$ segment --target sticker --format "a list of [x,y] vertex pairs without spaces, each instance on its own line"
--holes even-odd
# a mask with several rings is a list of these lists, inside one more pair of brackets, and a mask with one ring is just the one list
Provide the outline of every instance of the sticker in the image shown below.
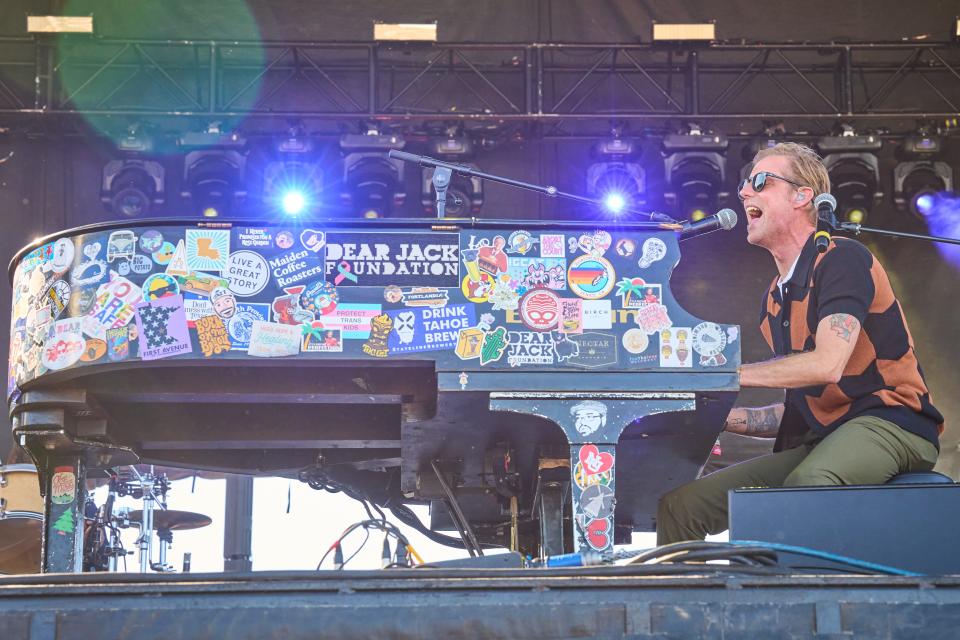
[[159,250],[163,243],[163,236],[159,231],[151,229],[143,232],[139,239],[139,246],[142,251],[147,254],[151,254]]
[[75,500],[77,483],[74,468],[70,466],[55,467],[53,476],[51,478],[51,501],[56,504],[70,504]]
[[176,248],[168,261],[166,273],[173,276],[189,276],[191,269],[188,264],[186,249],[183,239],[177,242]]
[[703,322],[694,327],[691,334],[691,345],[694,351],[705,358],[721,354],[727,343],[727,337],[720,325],[712,322]]
[[611,329],[613,320],[612,305],[611,300],[584,300],[582,305],[583,311],[583,329]]
[[636,242],[629,238],[620,238],[615,245],[615,249],[617,254],[623,257],[630,257],[636,252]]
[[44,266],[49,266],[49,269],[56,273],[63,273],[67,271],[75,258],[75,247],[72,239],[66,238],[60,238],[53,244],[52,253],[49,262]]
[[71,534],[75,531],[74,515],[74,511],[68,508],[61,514],[53,524],[53,529],[61,535]]
[[494,237],[491,245],[486,239],[482,240],[477,253],[477,260],[479,268],[482,272],[495,276],[502,272],[506,272],[508,268],[508,258],[504,249],[506,241],[502,236],[498,235]]
[[606,425],[608,409],[604,403],[593,400],[586,400],[571,407],[570,412],[574,422],[574,427],[581,436],[588,436],[595,433]]
[[644,331],[650,334],[672,326],[672,321],[669,317],[667,307],[662,304],[647,304],[636,310],[634,319],[637,325]]
[[180,289],[179,284],[174,277],[163,273],[159,273],[150,276],[144,281],[142,289],[144,299],[148,301],[157,300],[166,297],[180,294]]
[[431,351],[455,348],[458,343],[460,330],[472,327],[476,324],[474,306],[463,304],[437,308],[425,308],[386,312],[392,322],[392,330],[389,335],[388,346],[390,354]]
[[333,284],[320,280],[306,286],[300,297],[300,305],[305,309],[315,314],[328,315],[332,313],[336,310],[339,300],[339,296]]
[[495,281],[493,277],[486,273],[482,273],[479,280],[472,280],[469,275],[464,277],[461,286],[461,291],[466,299],[475,303],[486,303],[495,290]]
[[554,342],[551,333],[508,331],[509,345],[507,352],[507,362],[512,367],[527,365],[547,365],[554,364],[555,357]]
[[181,293],[184,301],[184,308],[188,326],[191,328],[195,327],[196,320],[202,317],[215,314],[212,303],[208,296],[187,292]]
[[579,344],[567,337],[567,334],[555,332],[553,336],[554,340],[554,347],[558,362],[563,363],[573,357],[579,355]]
[[560,258],[522,258],[510,257],[508,261],[508,273],[511,279],[515,280],[527,288],[544,287],[555,290],[565,290],[567,286],[566,277],[567,260]]
[[41,362],[45,368],[56,371],[73,365],[80,360],[86,349],[85,340],[79,332],[58,332],[44,341],[41,354]]
[[91,337],[103,339],[105,329],[125,326],[134,318],[136,311],[136,304],[142,300],[141,288],[125,278],[114,273],[110,281],[98,287],[96,299],[89,314],[83,318],[83,332]]
[[612,545],[610,533],[612,529],[612,523],[609,517],[604,519],[596,519],[589,522],[585,528],[585,536],[587,543],[593,550],[600,551],[605,550]]
[[246,248],[270,248],[273,244],[273,237],[270,230],[262,228],[248,228],[241,227],[235,229],[237,244]]
[[389,285],[384,288],[384,298],[386,302],[394,304],[401,302],[403,295],[402,289],[398,286],[394,285]]
[[249,303],[237,302],[237,311],[227,324],[228,333],[230,337],[232,350],[244,351],[248,349],[254,322],[258,321],[265,322],[269,320],[270,305],[261,303]]
[[621,301],[624,308],[636,309],[648,304],[656,304],[660,303],[662,296],[661,285],[657,284],[647,284],[644,279],[639,277],[633,277],[631,278],[622,278],[617,284],[617,289],[616,294],[621,296]]
[[590,486],[599,485],[609,486],[614,480],[612,471],[607,471],[600,473],[587,473],[582,462],[576,462],[573,475],[575,484],[581,489],[585,489]]
[[246,250],[233,251],[228,258],[226,274],[230,290],[240,297],[248,297],[256,295],[262,292],[269,282],[271,272],[266,259],[258,253]]
[[540,234],[540,256],[546,258],[563,258],[566,254],[563,234]]
[[578,334],[583,332],[584,328],[583,305],[584,301],[580,299],[559,299],[559,306],[560,315],[559,322],[559,329],[562,333],[571,334]]
[[315,321],[301,326],[302,339],[301,352],[343,352],[343,345],[341,331],[337,329],[333,329],[325,328],[322,321]]
[[281,255],[268,261],[271,272],[279,287],[283,288],[310,279],[315,279],[323,277],[324,271],[324,264],[323,257],[312,253],[305,249],[297,249]]
[[182,297],[177,294],[141,304],[136,307],[136,318],[138,333],[142,336],[140,354],[142,360],[153,360],[192,352]]
[[529,232],[522,230],[511,232],[507,240],[507,253],[514,254],[525,255],[534,249],[540,240],[534,238]]
[[570,340],[578,344],[580,352],[567,360],[567,364],[585,368],[596,368],[618,364],[617,335],[592,332],[585,332],[581,334],[568,336]]
[[371,321],[371,327],[370,336],[367,342],[362,345],[362,350],[365,354],[379,358],[386,358],[389,352],[388,343],[391,331],[393,325],[393,321],[390,316],[384,313],[374,317]]
[[68,305],[71,297],[72,288],[65,280],[56,280],[50,284],[38,302],[43,301],[44,305],[49,304],[53,318],[59,317]]
[[112,231],[107,242],[107,262],[111,263],[115,260],[130,260],[134,256],[136,247],[136,236],[133,231],[128,230]]
[[226,270],[230,244],[230,230],[202,229],[187,229],[185,233],[186,261],[189,269],[199,271],[210,271],[221,272]]
[[611,244],[612,238],[608,232],[602,230],[598,230],[591,234],[586,234],[582,235],[577,239],[569,239],[571,253],[575,253],[578,248],[589,256],[596,258],[602,257]]
[[275,237],[275,243],[278,248],[283,249],[288,249],[292,247],[294,243],[294,235],[290,232],[285,230],[277,233]]
[[655,237],[646,239],[642,246],[640,259],[638,261],[639,268],[648,268],[654,263],[664,258],[667,252],[666,244],[660,239]]
[[151,260],[148,256],[140,254],[135,254],[129,264],[132,272],[139,275],[143,275],[149,273],[153,268],[153,264]]
[[584,489],[580,497],[579,503],[580,511],[589,518],[594,519],[604,519],[613,515],[615,503],[615,492],[611,487],[600,484],[595,484]]
[[660,367],[674,367],[691,368],[693,365],[689,338],[692,330],[687,327],[675,327],[666,329],[660,330]]
[[469,328],[460,330],[455,350],[456,355],[463,360],[475,359],[481,357],[481,350],[485,336],[484,331],[477,327],[471,327]]
[[615,460],[613,454],[609,452],[601,452],[595,444],[586,444],[579,449],[578,456],[579,462],[582,466],[585,480],[591,476],[613,471],[614,464]]
[[296,355],[300,352],[301,336],[301,330],[299,325],[291,325],[267,322],[255,321],[252,328],[248,350],[248,355],[259,357],[282,357]]
[[303,247],[315,253],[317,253],[323,249],[326,243],[325,238],[325,233],[322,231],[310,229],[305,229],[300,234],[300,241]]
[[231,350],[231,344],[225,323],[222,317],[218,315],[210,315],[197,319],[195,322],[199,344],[204,357],[208,357]]
[[448,299],[448,290],[434,287],[415,287],[401,291],[401,299],[404,304],[409,307],[420,307],[424,306],[433,307],[441,307],[446,306]]
[[640,354],[647,350],[649,346],[649,338],[646,332],[637,328],[630,328],[622,335],[622,343],[625,350],[632,354]]
[[513,311],[518,309],[519,305],[520,296],[518,292],[505,285],[498,285],[488,294],[487,299],[492,305],[492,310]]
[[481,366],[485,365],[491,362],[499,361],[509,343],[507,336],[507,330],[503,327],[499,327],[485,334],[481,351],[480,362]]
[[228,280],[203,273],[191,273],[186,276],[180,276],[176,279],[180,284],[181,291],[188,292],[198,295],[208,297],[216,288],[228,288]]
[[460,284],[459,234],[453,233],[327,233],[326,280],[337,285],[385,286],[390,285],[413,286],[456,287]]
[[164,266],[169,264],[175,252],[175,245],[168,241],[166,241],[161,244],[160,248],[151,254],[152,261],[161,266]]
[[81,361],[88,362],[93,362],[98,360],[107,354],[107,344],[105,340],[90,338],[85,341],[85,348],[80,358]]
[[343,339],[367,339],[370,335],[372,319],[381,313],[381,305],[377,304],[355,303],[340,303],[334,313],[323,317],[324,325],[329,328],[341,329]]
[[552,291],[547,289],[535,289],[527,292],[520,300],[519,315],[524,325],[535,331],[548,331],[559,325],[560,315],[560,297]]
[[576,258],[570,265],[568,272],[568,285],[573,293],[582,298],[593,300],[603,298],[613,289],[615,278],[615,272],[613,266],[605,258],[586,255]]
[[465,372],[461,371],[458,377],[458,381],[460,385],[462,391],[466,390],[469,380],[469,375]]
[[303,285],[292,287],[288,287],[284,289],[286,295],[275,297],[271,307],[273,321],[281,324],[294,325],[299,325],[306,322],[312,322],[315,318],[315,314],[301,307],[300,304],[301,294],[305,288]]
[[101,282],[107,274],[108,270],[107,263],[103,260],[96,258],[101,246],[98,242],[91,245],[85,246],[83,250],[87,260],[80,262],[71,272],[71,283],[76,286],[90,285]]
[[107,346],[107,355],[109,360],[114,362],[121,361],[128,359],[130,355],[130,348],[129,329],[125,325],[124,327],[112,328],[106,330],[105,335],[105,339]]
[[230,319],[236,312],[237,301],[233,293],[228,289],[224,287],[218,287],[211,292],[210,297],[210,303],[215,314],[220,318],[224,320]]

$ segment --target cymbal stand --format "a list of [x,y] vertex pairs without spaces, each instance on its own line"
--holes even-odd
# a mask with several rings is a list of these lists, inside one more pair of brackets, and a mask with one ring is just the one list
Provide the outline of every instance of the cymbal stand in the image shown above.
[[[165,496],[168,486],[165,475],[154,476],[152,465],[150,471],[142,475],[133,467],[130,467],[139,484],[139,490],[134,493],[142,493],[143,507],[143,516],[140,525],[140,535],[136,542],[139,551],[140,573],[146,573],[151,570],[165,571],[166,542],[161,541],[161,562],[157,565],[152,564],[154,522],[153,513],[158,504],[161,509],[166,509]],[[161,496],[159,500],[154,489],[159,489]]]

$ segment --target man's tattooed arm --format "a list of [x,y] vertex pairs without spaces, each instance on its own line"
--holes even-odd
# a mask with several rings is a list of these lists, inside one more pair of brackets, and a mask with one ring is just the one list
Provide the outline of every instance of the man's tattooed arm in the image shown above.
[[756,408],[735,408],[731,410],[725,424],[725,430],[729,432],[756,437],[776,437],[784,411],[784,404],[779,404]]
[[845,341],[850,342],[852,336],[858,325],[858,320],[853,316],[848,314],[839,313],[829,315],[830,327],[836,335]]

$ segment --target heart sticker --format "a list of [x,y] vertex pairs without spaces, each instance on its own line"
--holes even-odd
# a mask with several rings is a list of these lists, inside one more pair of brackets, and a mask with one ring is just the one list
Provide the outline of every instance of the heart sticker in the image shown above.
[[579,453],[579,460],[586,476],[598,474],[611,470],[614,465],[614,455],[608,452],[600,452],[597,446],[593,444],[589,444],[581,447]]
[[300,240],[305,248],[315,253],[319,252],[325,245],[325,232],[311,229],[306,229],[300,233]]
[[601,551],[607,548],[610,544],[609,532],[611,527],[611,523],[609,518],[595,519],[586,526],[586,538],[588,543],[594,550]]

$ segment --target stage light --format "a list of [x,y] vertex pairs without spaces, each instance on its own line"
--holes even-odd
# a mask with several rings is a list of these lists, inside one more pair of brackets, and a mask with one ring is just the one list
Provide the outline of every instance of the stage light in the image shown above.
[[297,216],[303,212],[307,204],[307,199],[302,192],[294,190],[286,193],[282,199],[282,207],[285,214],[293,216]]
[[843,220],[853,222],[857,219],[861,222],[867,219],[872,208],[882,200],[884,194],[880,191],[879,166],[877,155],[882,146],[882,141],[874,135],[856,135],[851,128],[845,126],[843,135],[822,137],[817,144],[830,178],[831,190],[837,201],[837,216]]
[[908,210],[915,216],[922,219],[929,213],[934,204],[934,194],[951,191],[953,187],[952,168],[946,163],[935,159],[941,152],[941,140],[937,137],[920,134],[907,137],[899,154],[902,161],[894,168],[894,202],[899,210]]
[[406,197],[404,182],[405,162],[386,157],[390,149],[403,149],[405,142],[398,135],[381,135],[373,129],[366,134],[347,134],[341,137],[340,146],[345,155],[341,197],[342,203],[354,215],[369,219],[387,217],[394,213],[404,204]]
[[726,137],[720,134],[704,133],[692,126],[690,133],[669,135],[664,138],[662,145],[665,167],[665,177],[669,188],[664,194],[666,204],[677,209],[681,215],[689,219],[698,212],[705,215],[716,210],[730,195],[724,188],[726,181],[726,151],[729,143]]
[[276,141],[273,146],[271,160],[265,164],[263,175],[263,201],[273,211],[279,211],[286,215],[301,215],[309,212],[319,202],[323,187],[323,174],[316,156],[314,141],[304,135],[299,125],[291,127],[288,135]]
[[591,155],[594,161],[587,169],[587,194],[591,197],[602,201],[607,212],[617,215],[625,209],[646,205],[646,175],[644,169],[636,160],[640,153],[640,148],[635,140],[622,138],[618,135],[612,138],[601,140],[592,146]]
[[[481,212],[484,201],[484,189],[483,180],[477,177],[469,177],[453,173],[448,187],[445,213],[446,217],[462,217],[467,214],[476,215]],[[446,135],[433,138],[430,143],[429,155],[448,162],[461,164],[479,171],[478,165],[467,161],[474,155],[474,146],[472,140],[455,128],[447,129]],[[432,181],[434,169],[426,166],[421,173],[421,200],[425,213],[431,216],[436,216],[436,196]]]
[[716,25],[715,21],[704,23],[664,23],[652,22],[652,42],[710,42],[716,40]]
[[626,199],[622,194],[615,192],[613,193],[608,193],[604,199],[604,205],[612,214],[620,214],[626,205]]
[[229,216],[235,203],[245,195],[246,191],[242,187],[242,177],[245,165],[245,157],[237,151],[198,151],[188,153],[185,158],[184,183],[185,187],[183,195],[190,199],[194,210],[206,217]]
[[159,162],[132,158],[121,160],[114,160],[107,163],[102,170],[101,193],[101,200],[109,211],[129,218],[149,216],[154,205],[164,203],[165,170]]
[[246,139],[241,134],[222,131],[218,122],[213,122],[204,131],[183,133],[177,144],[186,149],[194,149],[185,154],[184,161],[183,184],[181,195],[189,201],[194,212],[205,217],[229,216],[235,206],[246,197],[245,177],[246,167]]

